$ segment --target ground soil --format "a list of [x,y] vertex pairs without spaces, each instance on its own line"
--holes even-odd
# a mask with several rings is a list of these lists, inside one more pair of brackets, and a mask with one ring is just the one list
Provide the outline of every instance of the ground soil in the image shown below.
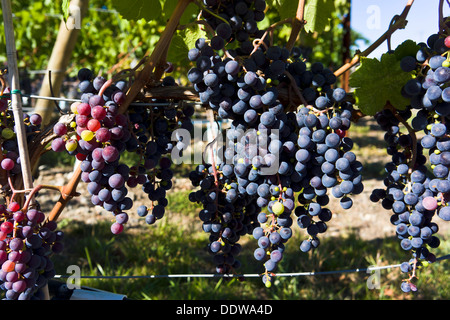
[[[364,191],[359,195],[351,196],[354,202],[352,208],[345,210],[341,208],[339,202],[331,196],[329,207],[333,213],[333,217],[328,225],[327,236],[342,236],[353,232],[362,239],[369,240],[388,237],[395,235],[395,228],[390,222],[391,211],[383,209],[380,203],[373,203],[368,199],[373,189],[383,187],[382,179],[364,179]],[[77,190],[81,195],[70,200],[59,219],[71,219],[89,224],[93,224],[101,220],[112,221],[111,213],[92,204],[84,182],[79,183]],[[49,168],[41,165],[40,175],[34,183],[41,184],[64,185],[70,178],[72,174],[70,167],[62,168]],[[59,197],[59,193],[53,190],[42,190],[37,198],[44,212],[49,212]],[[148,204],[148,199],[140,187],[129,190],[128,196],[132,198],[134,203],[134,208],[142,204]],[[176,177],[173,188],[170,192],[193,189],[188,178]],[[129,213],[130,218],[128,223],[129,227],[141,225],[145,223],[132,209]],[[436,221],[440,228],[440,234],[449,236],[450,225],[436,216]],[[174,212],[171,214],[182,214]],[[168,208],[170,212],[170,203]]]

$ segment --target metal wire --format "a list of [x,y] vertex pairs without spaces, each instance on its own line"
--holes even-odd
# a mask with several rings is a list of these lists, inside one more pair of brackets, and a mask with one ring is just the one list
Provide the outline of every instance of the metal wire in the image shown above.
[[[260,278],[263,274],[172,274],[170,275],[151,275],[111,276],[81,276],[78,278],[87,279],[146,279],[169,278],[242,278]],[[373,266],[365,268],[348,269],[331,271],[320,271],[316,272],[312,271],[308,272],[282,273],[275,273],[274,277],[291,277],[308,276],[327,275],[349,273],[353,273],[364,272],[368,273],[373,271],[386,269],[397,268],[401,266],[401,264],[393,264],[395,265],[381,266]],[[71,278],[75,277],[72,275],[55,275],[54,279]],[[436,262],[444,260],[450,259],[450,254],[437,258],[436,257]]]
[[[24,93],[20,94],[24,97],[35,99],[52,100],[56,101],[75,102],[79,102],[82,100],[80,99],[75,99],[60,97],[52,97],[44,96],[29,94],[22,94]],[[160,103],[152,102],[147,103],[145,102],[133,102],[135,103],[130,103],[130,105],[151,106],[165,106],[173,104],[172,102],[162,102],[164,103],[158,102]],[[199,103],[193,102],[190,103],[198,105],[197,104]]]

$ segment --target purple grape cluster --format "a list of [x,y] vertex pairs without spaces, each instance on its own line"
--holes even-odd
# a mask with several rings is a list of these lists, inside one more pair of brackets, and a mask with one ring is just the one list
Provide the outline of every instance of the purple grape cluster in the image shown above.
[[[243,197],[256,205],[259,212],[251,235],[259,243],[254,252],[255,259],[263,263],[265,270],[263,280],[268,287],[272,284],[271,278],[282,259],[286,242],[292,237],[293,214],[297,215],[297,224],[308,232],[308,238],[300,246],[300,251],[307,252],[319,244],[317,234],[327,231],[326,223],[331,220],[331,211],[326,208],[328,201],[328,189],[332,190],[334,196],[341,199],[343,209],[349,209],[352,205],[351,195],[362,193],[361,173],[362,167],[352,151],[353,142],[346,134],[351,122],[353,106],[344,90],[336,87],[336,76],[320,62],[307,64],[300,48],[289,49],[270,44],[266,39],[261,39],[265,32],[251,28],[245,22],[251,15],[259,17],[260,13],[249,13],[252,9],[257,11],[265,7],[264,1],[222,1],[208,7],[216,14],[205,13],[211,17],[216,36],[210,39],[199,38],[187,55],[193,66],[186,75],[198,93],[201,102],[208,108],[212,109],[217,117],[230,122],[230,128],[225,132],[226,141],[224,146],[219,146],[219,158],[223,161],[217,164],[219,173],[229,179],[226,185],[219,185],[225,199],[237,199]],[[291,90],[302,103],[299,107],[282,98],[282,90]],[[214,15],[233,17],[238,16],[227,25]],[[205,173],[201,182],[213,179],[214,174],[210,170]],[[216,46],[216,37],[228,40],[224,45]],[[235,24],[234,20],[244,21],[244,29],[240,29],[241,24]],[[222,33],[224,29],[235,30],[235,32]],[[248,8],[239,13],[237,7]],[[239,38],[244,31],[245,37]]]
[[[446,37],[439,34],[433,34],[428,38],[427,43],[420,43],[416,54],[404,56],[399,63],[404,72],[411,72],[418,75],[403,85],[402,94],[410,100],[410,104],[404,110],[386,109],[375,115],[377,122],[385,132],[385,140],[387,144],[387,151],[392,160],[385,167],[387,175],[384,181],[385,189],[374,189],[370,199],[375,202],[380,201],[384,209],[392,210],[391,223],[396,227],[396,234],[400,241],[401,248],[411,253],[413,258],[401,264],[402,272],[412,274],[402,282],[401,288],[404,292],[417,291],[416,272],[420,266],[436,261],[436,257],[430,250],[438,247],[441,243],[437,236],[439,228],[435,221],[435,215],[444,221],[450,221],[450,208],[448,204],[450,193],[450,157],[449,130],[448,126],[450,103],[447,87],[450,82],[450,63],[444,55],[450,49],[446,45]],[[409,121],[412,122],[409,131],[401,132],[402,125]],[[422,133],[423,137],[417,142],[416,133]],[[426,165],[428,161],[431,165],[431,174]]]
[[126,150],[127,144],[132,135],[129,126],[128,116],[118,113],[118,109],[124,98],[125,83],[108,83],[106,79],[100,76],[94,77],[91,70],[84,68],[78,72],[79,86],[82,94],[81,101],[72,104],[71,110],[75,116],[74,120],[68,124],[61,121],[54,125],[53,131],[57,136],[52,142],[52,149],[56,152],[66,152],[80,160],[81,180],[87,184],[87,189],[91,196],[91,201],[94,205],[101,206],[115,216],[116,220],[111,226],[112,233],[117,234],[123,231],[123,225],[129,220],[126,211],[132,208],[132,199],[128,197],[126,183],[130,176],[130,169],[128,165],[120,162],[120,155]]
[[[131,106],[128,112],[129,119],[133,124],[132,137],[133,141],[127,151],[139,154],[139,162],[131,168],[132,175],[127,182],[128,187],[142,186],[142,190],[148,195],[149,205],[142,205],[137,208],[138,216],[145,218],[146,224],[153,224],[164,216],[165,209],[168,204],[166,194],[173,186],[172,180],[174,176],[172,155],[181,156],[190,143],[183,140],[182,136],[177,134],[177,130],[182,129],[190,132],[194,129],[191,119],[194,113],[194,107],[189,104],[180,103],[175,101],[171,103],[164,100],[154,100],[155,106],[147,107],[137,105]],[[174,79],[169,76],[163,79],[162,86],[176,86]],[[173,134],[177,140],[172,140]]]

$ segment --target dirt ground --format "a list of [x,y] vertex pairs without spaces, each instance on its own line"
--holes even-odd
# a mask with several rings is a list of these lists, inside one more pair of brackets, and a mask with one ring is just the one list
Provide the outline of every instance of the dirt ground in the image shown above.
[[[328,230],[323,236],[340,236],[350,233],[354,233],[362,239],[371,240],[395,235],[395,228],[390,222],[391,212],[382,208],[380,203],[373,203],[368,199],[373,189],[382,187],[382,180],[376,179],[368,179],[363,181],[364,185],[364,190],[361,194],[352,196],[353,202],[352,208],[345,210],[341,208],[339,202],[331,196],[328,206],[333,213],[332,219],[328,224]],[[111,213],[92,204],[84,182],[80,182],[77,190],[81,195],[70,200],[59,219],[72,219],[89,224],[93,224],[100,220],[112,221]],[[72,173],[68,167],[64,172],[60,169],[53,169],[42,167],[41,174],[34,183],[43,184],[64,185],[70,178]],[[146,223],[135,212],[135,208],[142,204],[148,204],[148,199],[140,187],[130,189],[128,194],[134,202],[134,208],[129,211],[129,227],[141,225]],[[59,197],[59,193],[52,190],[41,190],[37,198],[44,212],[49,212]],[[179,190],[188,190],[192,188],[189,179],[181,177],[176,177],[173,188],[170,192],[175,192]],[[449,236],[449,224],[436,216],[436,222],[440,228],[440,234]],[[167,208],[170,212],[170,202]]]

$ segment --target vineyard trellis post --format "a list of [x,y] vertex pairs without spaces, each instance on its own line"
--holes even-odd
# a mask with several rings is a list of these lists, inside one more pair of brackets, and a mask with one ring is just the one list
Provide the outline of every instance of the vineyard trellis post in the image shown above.
[[[20,88],[19,74],[17,62],[17,54],[15,40],[11,0],[2,0],[2,7],[4,23],[6,46],[8,62],[8,69],[9,81],[11,92],[11,104],[16,128],[15,132],[17,137],[23,187],[26,190],[32,191],[33,187],[32,168],[30,161],[25,125],[23,121],[22,98]],[[49,298],[48,285],[43,288],[44,297],[47,301]]]

